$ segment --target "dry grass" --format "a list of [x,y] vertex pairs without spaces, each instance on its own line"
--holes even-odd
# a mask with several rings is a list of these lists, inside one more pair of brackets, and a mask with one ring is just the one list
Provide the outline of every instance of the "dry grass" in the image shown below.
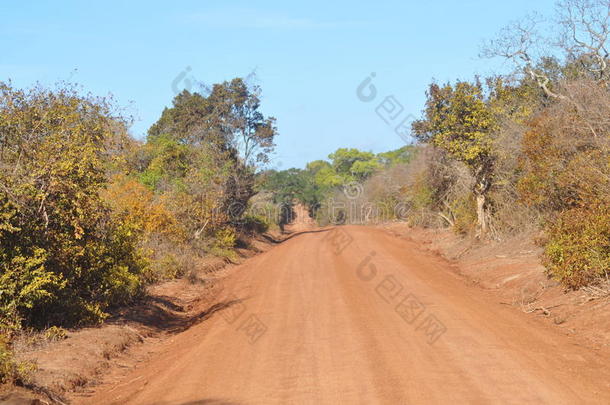
[[583,303],[591,301],[605,298],[610,297],[610,278],[597,285],[594,285],[583,287],[579,290],[585,293],[581,296]]

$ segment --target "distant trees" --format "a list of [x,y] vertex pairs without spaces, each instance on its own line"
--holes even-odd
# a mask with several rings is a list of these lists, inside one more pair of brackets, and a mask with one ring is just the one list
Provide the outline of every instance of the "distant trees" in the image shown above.
[[376,156],[371,152],[366,152],[353,149],[340,148],[329,156],[333,170],[342,180],[345,184],[351,181],[363,181],[376,171],[382,167]]
[[[410,146],[405,146],[396,150],[377,154],[356,149],[341,148],[328,155],[329,160],[317,160],[308,163],[305,169],[290,169],[282,171],[270,171],[261,174],[260,189],[271,193],[274,202],[286,205],[290,205],[296,200],[308,207],[312,217],[316,217],[316,213],[325,203],[339,195],[344,197],[345,188],[356,187],[386,169],[390,169],[395,166],[409,162],[414,154],[414,148]],[[329,214],[325,212],[319,215],[323,216]]]

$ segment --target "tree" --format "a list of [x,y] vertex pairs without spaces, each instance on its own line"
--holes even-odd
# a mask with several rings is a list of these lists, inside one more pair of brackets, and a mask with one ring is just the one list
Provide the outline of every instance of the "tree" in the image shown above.
[[170,134],[182,143],[187,144],[215,143],[222,148],[227,142],[220,135],[217,131],[213,131],[209,119],[212,109],[206,97],[198,93],[192,93],[188,90],[184,90],[174,98],[172,102],[172,107],[164,109],[161,116],[157,122],[152,125],[148,132],[149,141],[164,134]]
[[381,165],[374,154],[371,152],[366,152],[353,148],[349,149],[345,148],[340,148],[328,156],[331,161],[331,165],[336,174],[342,177],[345,183],[348,183],[352,181],[363,181],[376,171],[381,168]]
[[264,117],[260,110],[260,98],[261,90],[259,86],[249,86],[242,78],[236,78],[231,81],[213,85],[207,96],[185,90],[174,98],[173,107],[164,109],[161,117],[148,131],[150,139],[165,134],[170,134],[181,142],[196,145],[212,144],[221,151],[234,151],[245,166],[254,171],[259,164],[268,162],[270,153],[274,150],[274,139],[277,134],[274,117]]
[[330,163],[324,160],[317,160],[307,164],[306,169],[313,176],[314,182],[317,186],[323,190],[327,190],[336,187],[340,186],[346,182],[344,178],[335,171]]
[[413,129],[416,136],[420,141],[429,143],[444,150],[453,158],[465,164],[470,170],[475,180],[473,192],[476,196],[478,236],[483,236],[487,231],[487,203],[486,196],[492,184],[493,167],[492,146],[492,134],[496,127],[494,115],[486,99],[481,83],[477,81],[473,83],[465,82],[457,82],[454,86],[447,84],[442,87],[436,84],[432,84],[429,89],[424,113],[424,119],[413,122]]
[[[525,74],[541,88],[546,96],[552,99],[563,99],[567,97],[556,89],[559,80],[568,76],[575,77],[584,77],[606,83],[610,77],[610,67],[608,67],[610,30],[610,0],[562,0],[557,3],[555,20],[557,24],[551,27],[549,36],[545,37],[538,32],[544,19],[536,15],[530,15],[503,28],[496,38],[486,43],[481,53],[483,57],[500,57],[514,62],[518,70]],[[562,66],[562,71],[548,68]]]
[[208,100],[212,108],[212,119],[225,135],[233,147],[240,152],[240,156],[247,167],[253,168],[260,163],[268,163],[270,154],[274,148],[274,139],[277,134],[274,117],[266,117],[259,111],[261,90],[259,86],[249,86],[242,78],[236,78],[228,82],[214,85]]
[[406,164],[410,162],[413,158],[415,154],[416,148],[412,145],[406,145],[398,149],[386,152],[379,153],[377,157],[381,165],[385,166],[386,168],[394,166],[398,164]]

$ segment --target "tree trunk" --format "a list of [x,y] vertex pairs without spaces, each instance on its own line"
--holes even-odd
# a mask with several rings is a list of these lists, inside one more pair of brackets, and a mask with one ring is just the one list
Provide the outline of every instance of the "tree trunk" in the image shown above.
[[477,225],[477,232],[476,237],[482,240],[487,232],[486,212],[486,208],[485,204],[486,202],[486,198],[485,194],[481,193],[477,193],[476,196]]

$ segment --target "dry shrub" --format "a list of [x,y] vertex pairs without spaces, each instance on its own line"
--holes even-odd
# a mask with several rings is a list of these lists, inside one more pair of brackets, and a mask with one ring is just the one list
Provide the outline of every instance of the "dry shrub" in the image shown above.
[[606,280],[610,277],[610,204],[601,204],[566,211],[559,215],[558,220],[547,227],[548,239],[545,245],[543,260],[550,274],[568,288],[576,289]]
[[[474,180],[466,166],[450,157],[440,149],[425,145],[410,164],[410,170],[412,179],[407,190],[408,197],[413,209],[409,220],[413,224],[423,226],[437,227],[450,226],[459,232],[472,228],[476,223],[476,211],[468,202],[471,197]],[[455,228],[456,222],[460,224],[458,228]]]
[[523,134],[526,130],[526,125],[507,119],[502,122],[499,130],[495,135],[493,148],[495,161],[494,172],[494,181],[489,196],[492,216],[490,222],[490,228],[494,236],[498,239],[503,239],[520,233],[529,232],[539,227],[541,223],[541,217],[540,212],[530,205],[525,203],[522,199],[517,186],[522,176],[521,161],[523,157],[522,148]]
[[559,101],[536,116],[529,124],[529,128],[524,137],[522,166],[524,173],[519,185],[519,190],[525,201],[543,211],[556,212],[582,205],[588,201],[599,200],[610,194],[608,158],[610,139],[610,96],[606,90],[593,83],[582,81],[565,84],[569,98]]
[[525,201],[542,212],[546,220],[546,233],[544,261],[551,275],[561,281],[567,288],[577,288],[596,282],[603,277],[607,277],[610,266],[610,158],[609,150],[610,136],[610,95],[606,88],[585,80],[568,82],[563,84],[563,92],[568,95],[541,113],[532,121],[523,141],[524,155],[523,163],[524,175],[518,186]]
[[322,224],[333,223],[377,223],[394,220],[405,220],[413,226],[436,227],[453,226],[458,233],[468,233],[474,230],[476,222],[476,212],[471,192],[474,180],[466,166],[449,157],[440,149],[426,145],[418,145],[413,157],[408,163],[395,165],[377,173],[352,190],[339,189],[326,201],[326,205],[318,213],[318,222]]
[[9,342],[10,341],[9,337],[4,334],[0,333],[0,384],[8,383],[19,384],[26,384],[29,380],[31,373],[35,370],[35,366],[28,362],[23,362],[16,359]]

